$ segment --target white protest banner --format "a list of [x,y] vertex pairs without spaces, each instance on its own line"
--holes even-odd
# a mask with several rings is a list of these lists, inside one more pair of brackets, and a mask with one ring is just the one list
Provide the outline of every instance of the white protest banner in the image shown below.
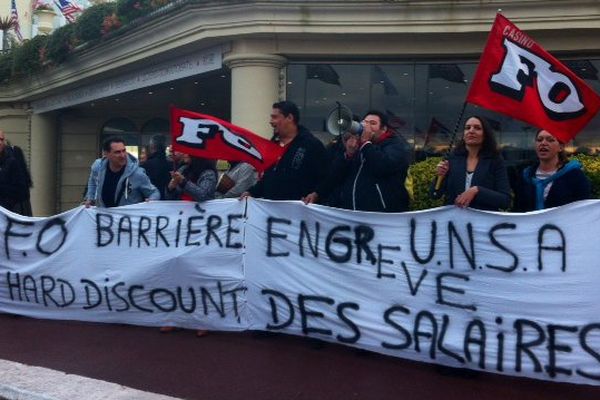
[[108,209],[81,207],[50,218],[29,219],[13,214],[1,214],[0,311],[42,318],[123,323],[153,326],[174,326],[226,330],[243,330],[248,328],[242,265],[242,219],[244,203],[236,201],[209,202],[200,209],[189,202],[158,202]]
[[250,201],[231,200],[213,201],[198,205],[184,202],[156,202],[112,209],[79,208],[51,218],[24,218],[2,210],[0,217],[0,311],[37,317],[223,330],[257,329],[304,335],[410,359],[540,379],[600,385],[600,259],[595,241],[600,235],[600,201],[585,201],[553,210],[524,214],[481,212],[450,207],[412,213],[388,214],[354,212],[292,202]]
[[251,201],[248,208],[246,265],[247,295],[253,328],[305,335],[405,358],[520,376],[592,384],[600,384],[600,258],[596,241],[600,236],[600,202],[588,201],[545,212],[526,214],[488,213],[449,207],[415,213],[387,214],[342,211],[318,206],[306,207],[294,202],[265,202]]

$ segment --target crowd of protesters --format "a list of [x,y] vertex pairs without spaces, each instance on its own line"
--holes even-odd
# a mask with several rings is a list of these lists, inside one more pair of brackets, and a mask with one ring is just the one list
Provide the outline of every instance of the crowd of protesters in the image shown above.
[[[326,149],[322,142],[301,125],[298,107],[292,101],[274,103],[269,122],[273,130],[272,141],[286,149],[280,159],[260,176],[249,163],[235,162],[219,177],[215,161],[176,152],[167,157],[165,137],[158,135],[153,137],[140,160],[127,153],[124,138],[110,137],[102,144],[103,155],[92,164],[84,199],[85,206],[114,207],[154,200],[181,200],[199,203],[217,198],[240,198],[254,197],[275,200],[302,200],[305,204],[316,203],[350,210],[384,212],[401,212],[409,210],[409,196],[405,183],[410,162],[410,152],[407,142],[389,128],[386,115],[376,110],[368,111],[362,119],[362,131],[357,134],[347,132],[341,136],[338,145]],[[446,205],[487,210],[509,210],[513,203],[513,210],[523,212],[559,206],[591,197],[591,186],[578,161],[568,161],[563,146],[550,132],[539,130],[535,137],[536,163],[522,171],[515,188],[511,189],[506,168],[490,125],[482,116],[471,116],[466,119],[462,136],[453,151],[437,165],[435,180],[431,183],[430,194],[432,198],[443,198]],[[28,194],[32,183],[21,149],[8,144],[4,134],[0,129],[0,206],[23,215],[32,215]],[[207,330],[196,330],[197,336],[206,336]],[[170,332],[177,328],[166,326],[160,332]]]
[[[274,133],[271,140],[286,149],[281,158],[272,166],[260,174],[248,163],[232,162],[229,169],[219,177],[215,161],[174,152],[167,158],[165,136],[154,135],[139,160],[127,153],[124,138],[110,137],[103,144],[103,155],[92,164],[84,199],[85,206],[113,207],[153,200],[188,200],[198,202],[219,198],[239,198],[254,197],[275,200],[303,200],[306,204],[315,203],[356,211],[401,212],[409,210],[409,195],[405,183],[411,158],[408,143],[390,128],[385,114],[377,110],[368,111],[361,121],[362,130],[359,134],[345,133],[340,137],[338,145],[327,149],[310,131],[300,124],[299,108],[289,100],[274,103],[269,120]],[[438,164],[430,190],[431,198],[444,198],[444,204],[486,210],[512,210],[522,212],[559,206],[591,197],[591,185],[578,161],[567,159],[563,144],[547,130],[539,130],[535,137],[536,160],[510,186],[507,170],[489,121],[479,116],[471,116],[465,119],[463,134],[453,151]],[[23,215],[32,215],[29,193],[32,183],[22,150],[8,144],[4,132],[0,131],[0,206]]]

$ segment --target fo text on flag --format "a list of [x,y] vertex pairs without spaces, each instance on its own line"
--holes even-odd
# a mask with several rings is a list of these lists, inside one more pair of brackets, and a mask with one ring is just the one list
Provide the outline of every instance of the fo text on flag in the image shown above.
[[252,165],[257,171],[262,172],[278,161],[287,149],[243,128],[211,116],[171,107],[171,131],[173,142],[173,150],[199,157],[232,161],[246,162]]
[[567,142],[580,132],[600,109],[600,97],[573,72],[545,50],[530,37],[519,29],[502,15],[498,14],[491,31],[467,97],[468,102],[505,114],[543,129],[547,130],[563,142]]

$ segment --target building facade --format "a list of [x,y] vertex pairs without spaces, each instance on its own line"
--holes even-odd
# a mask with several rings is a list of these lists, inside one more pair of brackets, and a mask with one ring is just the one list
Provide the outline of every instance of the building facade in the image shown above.
[[[301,107],[301,122],[326,140],[325,121],[337,102],[347,105],[357,116],[372,108],[387,112],[395,129],[415,148],[415,159],[444,148],[455,127],[490,28],[498,10],[547,50],[566,62],[599,93],[600,45],[600,0],[506,0],[406,1],[402,0],[208,1],[178,1],[117,36],[76,52],[68,61],[29,80],[12,83],[0,91],[0,125],[11,142],[26,149],[34,182],[32,200],[35,215],[49,215],[79,205],[92,161],[99,156],[102,138],[117,133],[125,136],[134,155],[153,133],[168,134],[169,105],[218,116],[267,137],[271,135],[268,116],[273,102],[288,98]],[[533,144],[534,129],[513,119],[468,105],[466,113],[490,116],[509,159],[521,160]],[[596,117],[571,145],[594,153],[600,145],[600,117]]]

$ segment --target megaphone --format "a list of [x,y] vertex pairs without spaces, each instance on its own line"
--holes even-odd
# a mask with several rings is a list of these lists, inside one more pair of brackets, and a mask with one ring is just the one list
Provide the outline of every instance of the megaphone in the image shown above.
[[362,134],[363,126],[358,122],[353,120],[353,115],[350,109],[346,106],[336,101],[337,107],[330,112],[326,120],[326,128],[329,133],[335,136],[340,136],[348,132],[357,135]]

